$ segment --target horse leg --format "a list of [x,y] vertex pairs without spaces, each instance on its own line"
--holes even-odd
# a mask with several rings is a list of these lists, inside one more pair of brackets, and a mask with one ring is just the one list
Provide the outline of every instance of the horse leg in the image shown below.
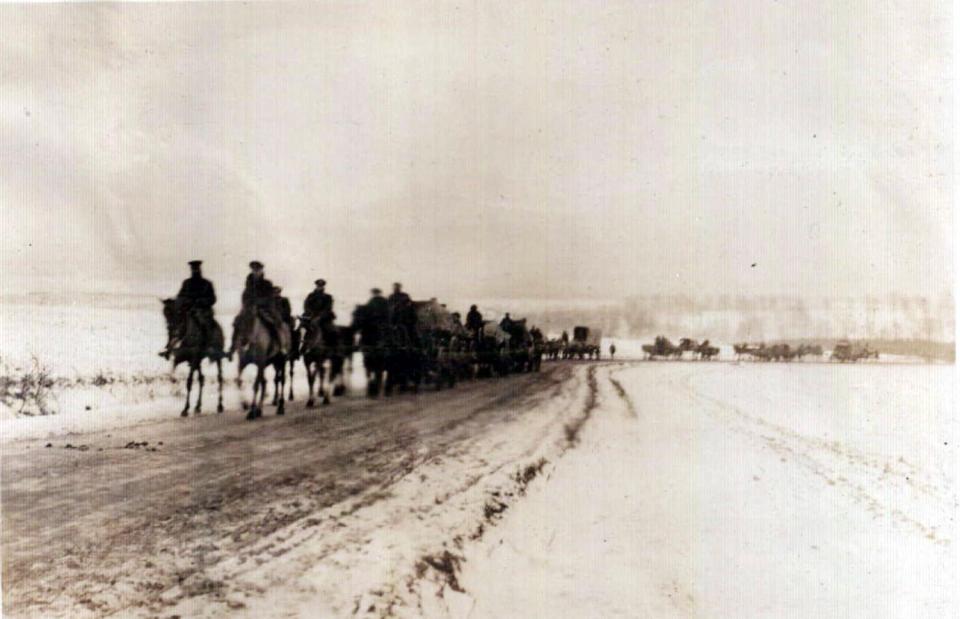
[[373,378],[371,386],[372,388],[372,397],[376,398],[380,396],[385,382],[385,368],[379,367],[374,370]]
[[197,366],[198,382],[198,398],[195,406],[194,413],[196,414],[200,414],[202,405],[202,398],[205,379],[200,362]]
[[275,388],[272,403],[273,406],[277,406],[280,399],[282,399],[282,392],[280,392],[279,382],[279,376],[276,371],[276,366],[274,366],[274,386]]
[[341,377],[341,385],[343,389],[341,395],[346,392],[347,386],[351,376],[352,376],[353,366],[352,353],[348,352],[341,359],[342,364],[340,369]]
[[308,384],[308,399],[306,405],[307,408],[313,408],[315,405],[314,394],[315,372],[312,368],[311,364],[305,360],[305,364]]
[[289,394],[288,401],[294,401],[293,385],[294,379],[294,369],[296,361],[291,358],[289,365],[289,379],[290,383],[289,388]]
[[248,409],[248,419],[256,419],[258,410],[258,395],[260,387],[260,380],[259,367],[254,377],[252,397]]
[[260,383],[262,376],[262,369],[258,366],[256,375],[253,382],[253,388],[252,397],[247,416],[248,421],[258,418],[258,392],[260,389]]
[[257,402],[257,406],[256,417],[262,417],[267,384],[265,366],[258,366],[258,372],[257,379],[260,386],[259,393],[259,399]]
[[346,391],[346,373],[345,375],[346,362],[344,358],[340,357],[334,357],[331,362],[331,381],[335,383],[333,394],[335,396],[342,396]]
[[368,397],[372,398],[377,397],[379,389],[376,383],[376,371],[367,371],[367,393]]
[[[321,405],[326,406],[330,404],[329,390],[332,379],[327,380],[327,386],[324,385],[327,371],[326,360],[320,367],[319,371],[320,381],[320,387],[319,394],[322,395]],[[332,361],[330,361],[331,368],[330,371],[332,376]]]
[[217,369],[218,389],[218,400],[217,413],[224,413],[223,398],[223,383],[222,364],[222,360],[217,359],[216,364]]
[[277,415],[285,415],[285,408],[284,391],[286,371],[286,360],[282,360],[274,366],[275,374],[275,384],[278,386],[279,396],[277,404]]
[[396,379],[396,373],[393,368],[386,369],[386,367],[378,380],[378,384],[382,379],[383,383],[383,393],[385,397],[389,397],[392,395],[394,386]]
[[184,417],[188,416],[190,401],[190,397],[192,390],[194,369],[196,368],[191,364],[189,371],[187,382],[187,391],[185,404],[183,409],[181,413],[181,417]]

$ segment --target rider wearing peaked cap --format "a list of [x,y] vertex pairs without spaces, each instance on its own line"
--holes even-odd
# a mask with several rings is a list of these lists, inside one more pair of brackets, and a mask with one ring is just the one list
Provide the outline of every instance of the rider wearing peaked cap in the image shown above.
[[264,323],[274,336],[278,338],[278,327],[282,320],[275,300],[272,282],[264,276],[264,265],[260,261],[254,260],[249,263],[251,271],[247,276],[244,290],[242,294],[242,309],[234,321],[233,341],[229,352],[231,356],[246,339],[253,324],[253,316],[258,314],[262,318]]
[[191,269],[191,277],[183,281],[180,290],[177,295],[177,300],[184,312],[196,309],[209,310],[216,304],[216,297],[214,288],[211,282],[202,277],[201,266],[203,261],[193,260],[188,263]]
[[184,337],[188,317],[192,315],[196,320],[204,338],[208,337],[215,325],[213,309],[217,299],[213,285],[209,280],[203,278],[201,270],[202,260],[192,260],[188,262],[191,272],[191,276],[183,281],[174,303],[174,309],[176,320],[176,329],[165,350],[159,354],[164,357],[168,358],[175,341]]
[[326,282],[323,278],[315,280],[315,290],[310,293],[304,301],[303,307],[305,320],[318,319],[323,323],[327,323],[333,320],[333,310],[334,300],[332,296],[325,291]]

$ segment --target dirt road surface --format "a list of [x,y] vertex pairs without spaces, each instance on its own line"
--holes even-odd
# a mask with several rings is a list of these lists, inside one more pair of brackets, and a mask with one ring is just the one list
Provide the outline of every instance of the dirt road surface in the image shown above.
[[284,417],[268,416],[257,422],[246,422],[239,411],[181,419],[175,416],[106,431],[8,442],[2,448],[3,606],[8,617],[95,616],[194,617],[199,616],[401,616],[415,613],[421,582],[456,588],[455,559],[448,549],[481,537],[494,516],[507,509],[547,461],[558,458],[577,441],[577,433],[594,406],[597,375],[608,365],[548,364],[541,373],[464,384],[451,391],[406,395],[378,402],[349,397],[323,409],[308,410],[293,402]]

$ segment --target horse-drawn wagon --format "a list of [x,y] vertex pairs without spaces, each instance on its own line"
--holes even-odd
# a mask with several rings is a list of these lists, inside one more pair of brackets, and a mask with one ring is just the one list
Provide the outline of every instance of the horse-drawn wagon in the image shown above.
[[835,345],[830,358],[832,360],[843,362],[856,362],[862,359],[878,359],[879,355],[878,351],[872,349],[865,345],[852,343],[848,340],[841,340]]
[[573,335],[564,352],[564,357],[570,359],[575,357],[579,359],[590,358],[600,359],[601,350],[602,330],[585,326],[576,326],[573,331]]

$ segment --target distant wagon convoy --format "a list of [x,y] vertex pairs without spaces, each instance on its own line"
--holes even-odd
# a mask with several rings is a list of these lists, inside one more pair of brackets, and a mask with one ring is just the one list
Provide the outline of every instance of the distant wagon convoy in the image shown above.
[[573,339],[567,344],[563,354],[564,358],[571,359],[575,358],[580,359],[599,359],[601,354],[601,348],[602,332],[600,329],[583,326],[575,326],[573,332]]
[[797,348],[785,343],[779,343],[768,345],[764,342],[757,344],[740,343],[733,346],[738,361],[745,356],[751,357],[758,361],[775,361],[779,362],[801,360],[808,355],[818,357],[822,355],[822,348],[818,346],[801,345]]
[[[217,411],[222,412],[222,360],[238,355],[238,383],[247,364],[257,367],[247,419],[260,418],[267,387],[265,370],[272,367],[275,387],[273,401],[278,416],[284,414],[284,391],[288,369],[292,378],[294,362],[302,358],[306,370],[309,393],[306,407],[314,407],[317,395],[324,406],[346,391],[345,379],[353,353],[360,352],[367,376],[367,396],[376,397],[400,391],[417,391],[423,386],[452,387],[461,380],[539,371],[543,354],[553,354],[554,347],[535,326],[529,327],[526,319],[511,319],[508,313],[500,323],[483,319],[474,305],[465,324],[436,299],[413,301],[397,282],[390,297],[384,297],[379,289],[372,289],[370,301],[355,308],[349,326],[334,324],[333,297],[325,292],[325,280],[317,279],[315,290],[306,298],[303,315],[293,317],[288,299],[264,275],[264,264],[253,260],[242,298],[242,309],[234,321],[231,346],[225,351],[223,331],[213,318],[214,293],[212,284],[200,276],[200,261],[191,261],[191,278],[185,281],[176,298],[163,301],[169,341],[161,355],[177,364],[189,361],[191,371],[187,383],[187,403],[181,415],[188,413],[195,373],[198,377],[200,391],[194,412],[200,414],[204,379],[200,365],[205,358],[216,365],[221,388]],[[599,354],[599,331],[578,340],[586,353]],[[288,399],[294,400],[292,384]]]
[[855,345],[847,340],[841,340],[835,345],[830,357],[831,361],[848,362],[856,362],[862,359],[879,359],[879,352],[864,345]]
[[691,352],[693,358],[710,361],[720,353],[719,348],[710,344],[708,339],[698,344],[693,338],[682,338],[676,346],[666,336],[656,336],[654,344],[644,344],[642,348],[645,359],[665,358],[679,360],[683,358],[684,353]]
[[[741,343],[733,347],[738,360],[745,356],[760,361],[802,361],[809,357],[818,360],[823,357],[824,351],[821,345],[804,344],[794,347],[784,343],[768,345],[764,343],[755,344]],[[879,357],[878,352],[864,345],[855,345],[846,340],[841,340],[835,345],[830,357],[830,361],[855,362],[862,359],[875,359]]]

